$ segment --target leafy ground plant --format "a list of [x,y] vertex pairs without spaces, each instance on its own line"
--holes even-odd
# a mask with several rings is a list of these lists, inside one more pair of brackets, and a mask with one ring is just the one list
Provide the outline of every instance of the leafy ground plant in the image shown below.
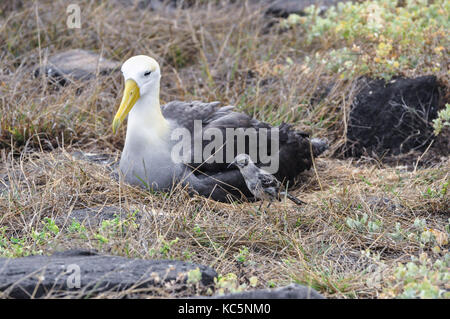
[[450,298],[449,286],[450,278],[449,267],[450,269],[450,254],[445,254],[444,258],[436,261],[433,263],[426,253],[422,253],[418,258],[414,257],[411,261],[405,264],[399,264],[395,269],[394,275],[391,280],[392,287],[385,292],[386,295],[395,296],[399,298],[420,298],[424,299],[437,298]]
[[[447,32],[449,25],[450,6],[447,0],[439,0],[430,2],[425,0],[411,0],[401,1],[382,0],[378,1],[346,2],[339,3],[321,15],[319,9],[314,6],[307,8],[305,17],[295,16],[288,17],[283,25],[295,28],[303,28],[307,35],[307,44],[318,46],[317,58],[330,70],[346,77],[364,74],[389,79],[395,75],[403,74],[407,75],[420,69],[425,73],[439,73],[444,72],[450,44]],[[324,47],[332,49],[323,51]]]
[[438,112],[438,118],[433,120],[433,123],[435,135],[438,135],[445,127],[449,127],[450,125],[450,104],[446,103],[445,107],[446,108]]

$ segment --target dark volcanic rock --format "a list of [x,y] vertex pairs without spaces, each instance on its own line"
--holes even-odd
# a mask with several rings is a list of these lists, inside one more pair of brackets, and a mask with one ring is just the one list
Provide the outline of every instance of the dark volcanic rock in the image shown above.
[[179,8],[185,9],[190,7],[196,3],[196,0],[115,0],[120,4],[124,6],[133,6],[140,10],[145,9],[157,11],[162,11],[166,10],[170,11],[174,9]]
[[116,0],[117,2],[118,3],[124,6],[131,7],[129,6],[134,6],[139,9],[145,9],[156,10],[160,9],[164,5],[168,6],[172,6],[177,3],[173,1],[153,0]]
[[[161,289],[169,293],[185,289],[188,272],[198,268],[202,274],[200,284],[204,287],[211,285],[217,274],[214,270],[208,267],[174,260],[148,260],[130,259],[122,257],[101,255],[85,250],[72,250],[61,253],[56,253],[51,256],[31,256],[20,258],[0,258],[0,297],[23,298],[30,298],[30,296],[37,298],[50,295],[54,297],[71,296],[79,298],[93,296],[105,291],[122,292],[128,289],[140,289],[140,293],[151,293]],[[123,297],[127,297],[129,293],[124,293]]]
[[345,155],[358,157],[364,154],[376,154],[380,156],[387,154],[397,155],[412,150],[418,150],[423,151],[429,144],[433,138],[432,119],[436,118],[438,109],[441,102],[440,97],[439,86],[435,76],[424,76],[413,79],[405,78],[399,78],[386,84],[384,80],[371,80],[363,79],[363,88],[355,98],[349,116],[347,135],[347,142],[345,146]]
[[314,5],[322,10],[325,10],[329,7],[343,1],[344,0],[266,0],[267,3],[272,3],[268,9],[267,8],[266,14],[274,16],[286,18],[291,14],[297,14],[301,15],[304,14],[304,9],[311,5]]
[[263,289],[251,291],[221,295],[210,297],[216,299],[324,299],[324,297],[312,288],[296,284],[287,285],[289,286],[273,289]]
[[[256,8],[262,7],[267,9],[265,13],[272,16],[285,18],[289,16],[289,14],[303,14],[305,8],[311,5],[315,5],[322,10],[325,10],[329,7],[338,3],[338,2],[349,1],[347,0],[249,0],[248,3]],[[186,9],[195,5],[198,7],[207,7],[208,3],[207,1],[201,2],[194,0],[115,0],[120,4],[126,6],[134,6],[139,9],[146,9],[158,11],[169,10],[177,8]],[[213,2],[217,5],[239,4],[242,0],[220,0]]]
[[87,80],[95,77],[97,73],[97,70],[100,75],[106,75],[120,68],[119,62],[109,60],[91,52],[79,49],[74,49],[57,54],[49,57],[45,66],[36,69],[35,75],[38,77],[42,69],[48,77],[59,84],[64,85],[75,80]]

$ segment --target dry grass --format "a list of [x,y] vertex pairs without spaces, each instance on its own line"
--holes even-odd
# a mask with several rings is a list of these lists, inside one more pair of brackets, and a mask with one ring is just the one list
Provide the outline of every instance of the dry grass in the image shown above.
[[[144,258],[169,258],[186,260],[212,266],[221,274],[236,273],[242,284],[255,275],[261,287],[272,283],[278,286],[293,281],[311,285],[326,295],[336,297],[379,297],[397,262],[407,262],[412,257],[427,251],[434,258],[440,258],[448,248],[448,244],[443,244],[441,253],[432,253],[433,243],[422,245],[416,238],[393,239],[390,234],[395,232],[395,224],[400,223],[403,233],[415,233],[412,229],[415,218],[425,218],[428,228],[444,232],[448,217],[449,199],[445,196],[427,197],[427,190],[440,191],[444,182],[448,180],[449,162],[443,163],[437,168],[408,172],[397,168],[357,167],[350,162],[333,159],[321,159],[316,162],[320,184],[312,172],[304,176],[305,184],[295,193],[310,204],[300,209],[288,203],[278,203],[266,213],[256,211],[257,204],[224,204],[197,197],[191,198],[184,192],[161,195],[151,195],[140,189],[121,184],[110,177],[110,172],[102,165],[74,159],[64,149],[48,153],[35,153],[16,159],[8,159],[2,171],[10,179],[10,192],[3,192],[0,203],[3,214],[0,224],[8,227],[7,234],[11,237],[24,239],[19,250],[11,244],[6,247],[12,254],[47,253],[60,249],[81,247],[124,256]],[[34,232],[46,232],[44,218],[61,219],[72,210],[88,207],[100,207],[119,206],[125,217],[120,227],[113,228],[115,224],[89,228],[84,231],[70,231],[71,220],[56,234],[49,233],[42,242],[30,235]],[[348,217],[362,216],[365,212],[369,220],[382,222],[380,231],[371,232],[367,228],[351,229],[346,222]],[[131,216],[135,213],[140,217],[138,226]],[[241,254],[244,261],[237,261],[238,253],[245,250],[249,252]],[[383,273],[382,279],[373,283],[375,277],[380,275],[377,269]],[[363,251],[371,251],[369,258]]]
[[[438,240],[438,233],[446,235],[450,216],[450,202],[446,189],[449,180],[450,162],[448,158],[438,159],[433,167],[411,170],[370,161],[339,160],[335,158],[317,159],[316,170],[303,174],[301,187],[294,193],[310,204],[299,208],[287,203],[273,204],[267,213],[257,211],[258,204],[223,204],[199,197],[190,198],[183,190],[167,194],[153,194],[117,182],[105,166],[71,157],[74,150],[110,154],[116,161],[119,157],[125,130],[116,136],[111,134],[110,124],[120,97],[122,82],[120,73],[60,88],[33,76],[33,69],[51,54],[70,48],[91,49],[106,57],[123,61],[134,54],[148,54],[160,61],[163,71],[162,100],[217,100],[236,105],[242,110],[272,124],[287,121],[318,136],[327,137],[332,141],[332,151],[337,150],[345,138],[345,119],[356,88],[354,82],[323,73],[320,68],[305,68],[300,61],[311,52],[304,52],[302,35],[286,32],[281,37],[276,29],[267,29],[267,19],[260,10],[253,10],[246,6],[229,5],[160,13],[105,3],[82,2],[82,27],[79,31],[66,29],[65,1],[39,1],[38,6],[30,5],[0,14],[0,40],[2,65],[0,71],[1,152],[0,177],[0,248],[3,255],[16,257],[34,253],[46,254],[65,248],[92,248],[104,253],[133,257],[181,259],[211,266],[221,274],[235,273],[240,284],[248,283],[252,275],[258,278],[258,287],[279,286],[292,282],[304,283],[333,298],[363,298],[390,297],[402,292],[403,284],[393,277],[398,263],[405,263],[425,252],[433,261],[445,258],[449,247],[448,242]],[[123,221],[92,228],[70,228],[72,220],[55,232],[51,231],[46,218],[62,218],[76,208],[118,206],[127,217]],[[426,228],[436,233],[428,243],[419,238],[426,229],[416,229],[414,223],[417,218],[426,220]],[[318,100],[316,92],[328,83],[334,83],[326,99]],[[349,219],[360,219],[365,213],[368,220],[361,226],[350,227]],[[436,282],[441,289],[449,289],[448,282]],[[378,229],[369,226],[369,222],[380,224]],[[139,222],[132,218],[134,213],[141,216]],[[294,64],[286,63],[288,56]]]

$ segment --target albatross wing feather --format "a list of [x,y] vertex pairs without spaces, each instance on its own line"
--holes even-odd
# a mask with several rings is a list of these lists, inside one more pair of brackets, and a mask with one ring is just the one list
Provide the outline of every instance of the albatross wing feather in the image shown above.
[[[194,120],[202,120],[202,130],[215,129],[221,130],[224,137],[226,136],[226,129],[239,129],[253,128],[257,130],[261,128],[270,129],[270,125],[253,118],[244,113],[234,112],[234,106],[221,106],[220,102],[205,103],[197,101],[191,102],[173,101],[161,107],[165,118],[172,120],[181,127],[187,128],[192,134],[192,146],[194,146]],[[279,169],[275,176],[278,180],[293,185],[297,176],[302,172],[312,167],[312,155],[316,156],[326,149],[326,142],[318,143],[316,139],[310,139],[308,133],[296,130],[286,123],[282,123],[279,127]],[[217,200],[225,200],[226,194],[251,196],[242,177],[235,168],[228,168],[226,153],[224,148],[223,163],[195,163],[192,157],[190,166],[197,169],[193,172],[203,183],[205,189],[216,188],[210,195]],[[247,155],[249,151],[248,142],[244,147]],[[204,147],[211,141],[205,140],[202,147]],[[233,158],[238,154],[235,146]],[[203,194],[203,190],[196,190]],[[257,160],[255,165],[260,166]],[[219,183],[220,187],[214,186]],[[270,140],[268,144],[270,150]]]
[[194,130],[194,120],[199,120],[204,123],[208,123],[211,116],[213,116],[217,111],[220,114],[222,108],[220,108],[221,103],[216,101],[216,102],[205,103],[198,101],[189,102],[177,101],[173,101],[161,106],[162,113],[165,118],[172,121],[178,125],[178,126],[187,128],[192,134]]

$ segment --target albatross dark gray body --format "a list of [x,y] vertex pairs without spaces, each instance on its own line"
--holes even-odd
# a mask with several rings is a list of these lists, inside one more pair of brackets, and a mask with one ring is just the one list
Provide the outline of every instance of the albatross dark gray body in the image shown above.
[[[243,113],[235,112],[233,106],[221,106],[221,102],[204,103],[196,101],[191,102],[174,101],[160,107],[163,115],[170,122],[175,122],[177,126],[186,128],[190,132],[192,137],[191,145],[193,149],[195,142],[194,138],[199,136],[198,132],[194,135],[194,120],[201,121],[201,135],[211,130],[221,130],[222,136],[226,136],[226,129],[245,129],[254,128],[257,135],[259,146],[262,139],[266,139],[269,151],[273,136],[265,133],[274,128],[266,123],[257,120]],[[189,168],[188,171],[192,171],[199,183],[191,181],[191,186],[201,195],[220,201],[226,201],[232,199],[253,199],[253,195],[248,189],[244,179],[236,167],[229,167],[226,157],[234,159],[238,154],[237,143],[235,139],[232,154],[228,154],[225,145],[223,145],[222,161],[218,162],[206,163],[204,161],[196,162],[192,155],[186,164]],[[283,123],[278,128],[278,137],[279,149],[277,154],[267,154],[271,156],[278,156],[279,168],[274,174],[277,179],[292,186],[300,173],[311,168],[313,156],[317,156],[327,149],[327,140],[315,139],[310,139],[308,134],[293,129],[289,124]],[[245,139],[245,153],[249,155],[249,140]],[[202,148],[206,147],[210,140],[201,139]],[[259,168],[263,164],[256,159],[255,163]]]

